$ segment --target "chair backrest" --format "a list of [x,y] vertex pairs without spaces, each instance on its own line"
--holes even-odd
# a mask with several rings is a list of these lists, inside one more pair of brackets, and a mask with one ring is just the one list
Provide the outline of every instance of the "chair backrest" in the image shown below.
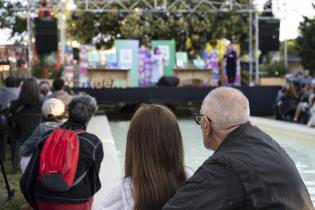
[[10,116],[10,108],[4,108],[6,109],[1,109],[0,112],[0,128],[1,130],[5,128],[7,125],[8,120]]
[[19,142],[23,142],[27,140],[30,136],[36,127],[40,124],[41,120],[41,114],[38,112],[33,112],[21,111],[17,113],[12,117],[11,125],[14,133],[16,137]]

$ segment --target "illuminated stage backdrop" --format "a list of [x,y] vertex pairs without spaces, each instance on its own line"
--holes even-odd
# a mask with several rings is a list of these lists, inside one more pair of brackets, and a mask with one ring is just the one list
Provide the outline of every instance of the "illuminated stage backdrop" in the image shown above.
[[174,74],[173,69],[175,66],[175,41],[173,40],[153,40],[151,45],[153,51],[155,47],[158,47],[160,50],[163,56],[164,60],[164,75],[167,76],[173,76]]
[[134,87],[138,85],[138,66],[139,46],[139,41],[137,40],[115,40],[115,44],[117,55],[118,61],[118,65],[120,69],[130,69],[130,73],[129,78],[128,85]]

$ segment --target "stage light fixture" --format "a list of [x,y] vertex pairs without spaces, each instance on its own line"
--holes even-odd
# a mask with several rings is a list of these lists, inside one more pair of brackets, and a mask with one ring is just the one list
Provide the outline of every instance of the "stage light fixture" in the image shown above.
[[205,18],[205,14],[202,12],[198,12],[197,15],[199,21],[203,21]]
[[118,13],[117,19],[120,21],[123,21],[125,17],[123,13]]
[[180,13],[176,13],[174,16],[174,18],[176,21],[180,20],[181,16],[181,14]]
[[223,19],[224,19],[224,14],[222,12],[218,12],[217,14],[216,12],[215,18],[218,22],[219,21]]
[[168,12],[164,12],[166,13],[163,13],[162,17],[164,21],[167,21],[169,19],[170,13]]
[[77,13],[75,12],[73,12],[71,16],[72,18],[72,20],[77,20],[79,17]]
[[94,14],[94,20],[99,20],[100,18],[100,12],[99,14],[98,12]]
[[140,17],[141,22],[142,21],[146,21],[147,19],[145,14],[141,14]]

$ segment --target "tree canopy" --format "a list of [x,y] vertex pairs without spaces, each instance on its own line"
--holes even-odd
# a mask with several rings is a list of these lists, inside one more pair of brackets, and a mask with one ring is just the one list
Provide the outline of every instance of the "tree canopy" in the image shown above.
[[[177,50],[188,50],[199,51],[209,44],[215,45],[217,40],[222,38],[226,38],[236,43],[241,43],[242,53],[247,52],[248,38],[248,15],[239,13],[233,11],[221,13],[208,13],[206,5],[194,13],[177,13],[177,9],[184,9],[192,1],[179,2],[171,11],[155,13],[149,13],[144,10],[136,10],[131,13],[93,13],[80,10],[76,12],[67,13],[67,35],[68,39],[76,40],[84,44],[94,44],[98,47],[110,48],[113,44],[115,39],[138,39],[144,45],[150,47],[150,41],[153,39],[175,39],[177,46]],[[18,7],[19,1],[0,0],[0,28],[7,28],[11,29],[11,37],[15,37],[20,35],[26,31],[26,20],[22,12],[17,12],[12,8]],[[247,4],[250,0],[238,0],[238,2]],[[170,3],[175,0],[169,0]]]
[[[216,41],[222,38],[226,38],[234,42],[241,43],[242,51],[247,53],[248,33],[248,21],[247,14],[242,14],[234,12],[216,13],[207,13],[206,9],[193,13],[177,13],[177,9],[184,9],[185,5],[190,3],[186,0],[184,4],[177,4],[176,8],[172,11],[156,13],[149,13],[144,10],[136,10],[131,13],[100,13],[76,12],[72,14],[68,20],[67,32],[69,37],[86,44],[93,43],[100,47],[108,48],[112,46],[115,39],[138,39],[144,45],[149,46],[150,40],[157,39],[175,39],[177,46],[177,50],[193,50],[198,51],[205,48],[207,43],[216,44]],[[242,3],[248,2],[248,0],[243,0]],[[187,41],[192,44],[186,45]]]
[[[304,21],[300,23],[299,29],[300,31],[300,35],[297,39],[297,49],[299,54],[302,59],[302,65],[306,68],[315,73],[315,22],[315,17],[312,18],[304,17]],[[315,4],[313,4],[313,7],[315,11]]]
[[26,18],[23,17],[22,12],[18,13],[14,10],[14,6],[17,7],[22,3],[18,2],[13,2],[4,0],[0,0],[0,28],[6,28],[11,29],[11,33],[10,37],[15,37],[18,41],[22,41],[23,37],[21,35],[25,32],[27,27]]

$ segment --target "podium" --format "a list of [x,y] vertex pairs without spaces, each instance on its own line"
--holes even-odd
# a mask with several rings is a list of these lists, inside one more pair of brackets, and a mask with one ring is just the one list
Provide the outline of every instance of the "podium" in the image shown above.
[[174,75],[180,79],[180,83],[190,80],[199,80],[204,81],[206,85],[210,85],[211,84],[212,70],[210,69],[173,69],[174,73]]
[[110,88],[114,86],[116,80],[117,81],[121,81],[126,85],[124,86],[128,87],[129,73],[129,69],[115,69],[97,68],[89,68],[88,71],[88,75],[89,79],[96,88]]

